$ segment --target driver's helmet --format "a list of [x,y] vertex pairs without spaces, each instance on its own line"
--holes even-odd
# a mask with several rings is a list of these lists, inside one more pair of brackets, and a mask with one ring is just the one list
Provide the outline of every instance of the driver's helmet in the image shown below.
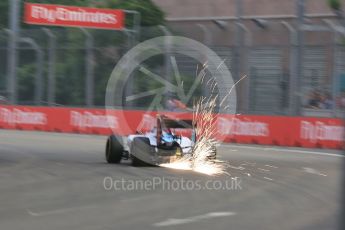
[[174,140],[173,134],[168,132],[164,132],[163,130],[162,137],[162,141],[166,143],[172,143]]

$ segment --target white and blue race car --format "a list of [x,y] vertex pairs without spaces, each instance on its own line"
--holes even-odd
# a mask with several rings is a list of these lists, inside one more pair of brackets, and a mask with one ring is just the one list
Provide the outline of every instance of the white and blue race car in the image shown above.
[[[196,139],[195,130],[192,120],[185,120],[171,119],[164,115],[157,115],[157,126],[148,132],[130,135],[125,138],[118,136],[112,135],[107,139],[105,156],[108,163],[120,163],[122,159],[130,159],[133,166],[154,165],[158,165],[164,163],[170,163],[175,161],[188,154],[192,155]],[[191,137],[176,134],[175,130],[180,130],[182,129],[190,129]],[[213,155],[207,156],[211,159],[216,159],[216,148],[212,154]]]

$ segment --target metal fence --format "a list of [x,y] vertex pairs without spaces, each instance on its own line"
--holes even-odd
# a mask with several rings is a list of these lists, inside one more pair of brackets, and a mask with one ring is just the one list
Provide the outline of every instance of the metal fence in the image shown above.
[[[221,56],[226,59],[235,79],[239,79],[243,74],[248,76],[237,88],[238,100],[238,109],[239,113],[263,114],[321,116],[341,116],[340,111],[344,105],[344,66],[345,60],[344,45],[344,31],[336,22],[325,19],[313,24],[307,24],[302,27],[303,41],[302,45],[298,40],[298,32],[297,27],[293,21],[264,21],[264,25],[258,26],[257,22],[249,20],[240,24],[242,31],[239,41],[236,37],[236,22],[228,22],[220,27],[214,23],[195,26],[186,24],[183,28],[179,25],[173,29],[183,31],[184,36],[189,36],[207,44]],[[301,66],[301,74],[297,74],[299,65]]]
[[[47,29],[22,29],[17,49],[18,61],[16,70],[17,74],[17,104],[38,105],[89,106],[104,106],[105,88],[111,72],[118,61],[129,49],[139,42],[151,38],[168,34],[184,36],[200,41],[216,52],[230,69],[235,80],[244,75],[248,77],[237,86],[238,113],[288,115],[337,116],[345,100],[345,53],[343,29],[334,22],[325,20],[318,22],[317,26],[306,25],[303,29],[303,44],[298,43],[296,26],[291,22],[273,21],[266,22],[262,28],[256,22],[250,21],[243,22],[239,25],[231,21],[221,27],[217,23],[187,24],[170,24],[166,27],[141,28],[139,36],[119,31],[87,30],[75,28]],[[11,34],[3,29],[0,33],[0,94],[8,98],[10,93],[7,86],[8,67],[7,56],[9,51],[8,44]],[[195,77],[198,66],[204,64],[182,55],[176,55],[177,63],[187,85],[191,83]],[[155,59],[154,72],[164,75],[166,64],[163,56]],[[298,64],[302,65],[302,76],[298,77]],[[296,112],[296,97],[300,101],[298,114]],[[141,90],[144,86],[134,86]],[[140,106],[142,102],[130,106]]]

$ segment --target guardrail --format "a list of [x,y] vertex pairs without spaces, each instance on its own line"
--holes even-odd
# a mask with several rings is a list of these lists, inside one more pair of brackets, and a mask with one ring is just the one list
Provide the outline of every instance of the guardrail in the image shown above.
[[[298,117],[274,116],[237,115],[217,114],[218,138],[224,142],[237,143],[303,147],[310,148],[328,148],[339,149],[343,148],[344,127],[341,119],[331,118]],[[0,129],[34,130],[39,131],[90,134],[108,135],[114,132],[119,135],[127,135],[135,132],[138,127],[142,130],[148,130],[154,127],[156,112],[148,112],[137,110],[123,111],[125,110],[111,110],[107,115],[105,109],[93,109],[50,107],[40,107],[20,106],[0,105]],[[175,113],[169,112],[168,115],[179,118],[191,118],[193,114],[187,113]]]

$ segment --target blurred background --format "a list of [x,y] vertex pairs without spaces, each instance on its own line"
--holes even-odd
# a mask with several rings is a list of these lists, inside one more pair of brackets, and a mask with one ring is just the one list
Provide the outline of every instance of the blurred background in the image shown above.
[[[344,209],[344,164],[345,70],[345,0],[26,0],[0,0],[0,229],[7,229],[87,229],[150,229],[154,228],[187,229],[278,229],[345,229]],[[194,98],[184,105],[174,92],[166,90],[166,81],[176,84],[174,76],[177,65],[186,94],[203,70],[203,66],[215,54],[202,56],[199,61],[172,51],[168,41],[163,54],[154,56],[139,64],[147,69],[146,73],[137,68],[133,71],[119,93],[124,110],[104,110],[107,83],[114,68],[126,53],[141,42],[164,35],[182,36],[196,40],[213,50],[229,69],[235,82],[246,76],[236,87],[236,116],[223,114],[207,128],[216,129],[222,142],[217,148],[217,160],[214,165],[224,164],[227,173],[214,177],[194,172],[156,167],[130,167],[130,160],[121,145],[106,145],[107,141],[117,139],[108,135],[125,136],[153,128],[156,124],[156,111],[146,112],[157,96],[161,101],[172,108],[156,107],[155,110],[189,111],[195,98],[213,94],[202,83],[195,87]],[[113,9],[122,9],[125,14],[125,27],[118,30],[24,24],[24,3],[37,3]],[[116,189],[116,182],[154,182],[156,178],[182,184],[176,179],[196,183],[242,181],[243,189],[175,189],[164,189],[164,185],[151,188]],[[105,149],[108,155],[111,150],[123,158],[122,164],[112,165],[105,163]],[[105,188],[105,177],[110,177],[115,186],[111,191]],[[219,84],[216,93],[229,91],[229,85]],[[152,93],[156,89],[163,89],[165,93]],[[138,63],[130,59],[129,67]],[[211,76],[206,75],[204,82],[211,80]],[[137,100],[126,101],[129,95]],[[176,114],[191,116],[191,113]]]
[[[0,103],[24,105],[99,107],[104,106],[105,88],[111,72],[120,58],[135,45],[150,38],[166,35],[178,35],[194,39],[211,48],[223,59],[230,70],[235,81],[247,74],[247,78],[237,86],[238,112],[244,114],[293,115],[325,117],[342,117],[341,109],[345,106],[345,21],[342,9],[345,1],[331,0],[297,0],[293,1],[277,0],[201,0],[197,1],[187,0],[182,3],[177,0],[106,0],[102,1],[86,0],[51,1],[47,0],[35,0],[26,2],[58,4],[122,9],[126,9],[126,30],[114,30],[87,29],[30,25],[23,23],[23,1],[14,0],[0,2]],[[177,56],[177,63],[187,88],[193,81],[199,62],[183,56]],[[153,72],[165,75],[169,64],[163,56],[155,58],[148,63]],[[144,91],[157,87],[156,82],[148,82],[141,77],[133,82],[133,91]],[[130,108],[143,108],[151,98],[147,98],[137,102],[130,103]]]

